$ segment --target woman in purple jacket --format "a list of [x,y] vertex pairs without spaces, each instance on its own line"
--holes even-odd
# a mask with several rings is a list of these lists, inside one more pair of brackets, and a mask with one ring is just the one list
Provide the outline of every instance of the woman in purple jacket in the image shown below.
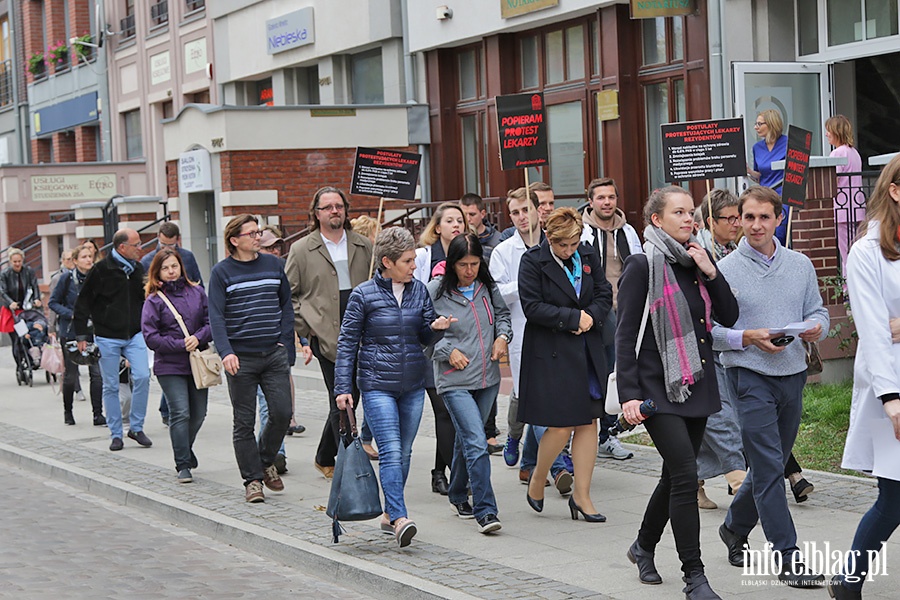
[[[179,483],[188,483],[192,481],[191,469],[197,467],[197,460],[191,447],[206,416],[208,390],[195,388],[189,360],[189,352],[206,346],[213,340],[209,323],[207,296],[200,286],[185,279],[183,263],[178,251],[163,248],[154,258],[148,271],[148,278],[145,288],[147,297],[142,311],[142,329],[147,347],[154,351],[154,372],[167,399],[170,411],[169,430]],[[180,314],[189,335],[184,333],[167,301]]]

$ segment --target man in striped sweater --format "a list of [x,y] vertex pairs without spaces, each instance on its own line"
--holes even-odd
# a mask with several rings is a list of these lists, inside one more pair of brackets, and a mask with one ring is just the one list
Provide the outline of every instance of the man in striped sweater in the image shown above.
[[[291,419],[290,374],[288,348],[293,342],[293,315],[290,286],[277,256],[259,253],[261,231],[256,218],[248,213],[231,218],[224,231],[225,244],[230,256],[213,267],[209,283],[209,313],[214,342],[223,362],[233,409],[233,442],[237,461],[245,487],[246,502],[264,502],[263,485],[274,491],[283,491],[284,485],[274,466],[275,457],[282,443]],[[268,407],[269,417],[258,442],[254,434],[258,386],[262,388]]]

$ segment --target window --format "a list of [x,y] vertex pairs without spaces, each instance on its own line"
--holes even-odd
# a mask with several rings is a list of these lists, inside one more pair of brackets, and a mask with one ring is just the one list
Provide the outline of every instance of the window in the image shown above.
[[643,19],[642,25],[643,66],[671,63],[684,60],[684,47],[683,22],[681,17],[674,17],[668,18],[658,17],[654,19]]
[[644,96],[648,158],[649,183],[650,189],[655,189],[675,182],[666,182],[664,171],[660,130],[661,125],[672,122],[681,122],[687,120],[684,78],[665,80],[644,85]]
[[201,10],[205,8],[205,0],[185,0],[185,12],[188,13]]
[[10,50],[10,30],[8,17],[5,15],[0,18],[0,106],[8,106],[12,101],[12,58]]
[[156,0],[155,2],[151,2],[150,9],[151,29],[166,25],[168,24],[169,17],[168,10],[168,0]]
[[384,91],[381,48],[350,56],[351,94],[351,103],[356,104],[384,104]]
[[140,159],[144,157],[142,142],[142,138],[140,116],[140,110],[134,110],[123,114],[125,136],[126,156],[126,160]]
[[135,0],[125,0],[125,17],[120,20],[120,28],[123,41],[134,37],[136,33],[135,16]]
[[798,38],[799,40],[799,56],[814,54],[819,51],[819,36],[817,0],[798,0],[797,7]]
[[547,106],[550,183],[556,196],[574,195],[583,198],[585,190],[585,171],[583,117],[582,102],[577,101]]
[[489,166],[485,158],[487,154],[487,123],[485,110],[461,116],[461,132],[464,185],[464,191],[478,194],[484,197],[489,195]]
[[256,89],[255,100],[255,104],[261,106],[274,106],[274,98],[273,81],[271,77],[258,81],[255,85]]
[[484,68],[481,51],[480,47],[462,51],[458,55],[459,91],[459,100],[469,100],[481,98],[485,97],[485,90],[486,86]]
[[539,88],[539,82],[538,36],[533,35],[521,38],[519,47],[520,55],[522,89]]
[[898,4],[896,0],[827,0],[827,22],[828,44],[834,46],[871,39],[890,36],[898,34]]

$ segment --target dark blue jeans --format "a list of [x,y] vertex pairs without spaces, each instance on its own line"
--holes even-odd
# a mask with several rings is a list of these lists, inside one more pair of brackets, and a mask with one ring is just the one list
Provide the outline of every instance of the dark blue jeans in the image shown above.
[[193,467],[193,457],[192,446],[205,418],[207,411],[208,388],[200,390],[195,387],[192,375],[158,375],[157,379],[168,401],[169,413],[169,432],[174,454],[176,470],[188,469]]
[[467,487],[471,479],[471,484],[475,517],[479,519],[488,514],[498,514],[497,506],[490,479],[491,468],[484,428],[487,419],[499,389],[499,383],[481,390],[449,390],[442,393],[442,397],[450,414],[456,431],[456,435],[450,477],[448,498],[451,503],[458,504],[468,500]]
[[879,493],[876,502],[863,517],[859,524],[850,549],[856,552],[854,564],[849,562],[845,570],[843,586],[849,589],[858,591],[862,589],[866,574],[870,573],[869,557],[868,552],[881,550],[882,542],[887,541],[900,524],[900,481],[878,478]]
[[[528,425],[525,434],[520,466],[520,470],[533,471],[536,465],[538,449],[541,438],[548,427]],[[561,452],[551,465],[550,471],[551,477],[555,478],[558,473],[567,469]]]
[[797,534],[789,509],[783,483],[783,473],[797,435],[802,411],[802,394],[806,379],[806,371],[788,376],[767,376],[739,367],[725,370],[734,391],[742,435],[743,446],[749,466],[748,474],[732,502],[725,520],[726,527],[740,535],[747,535],[760,521],[767,540],[789,561],[793,552],[797,547]]
[[[228,389],[233,408],[233,442],[236,459],[245,485],[253,481],[263,481],[263,469],[272,465],[289,426],[292,412],[290,393],[290,375],[287,351],[283,346],[266,353],[236,353],[241,365],[236,375],[227,374]],[[262,429],[259,443],[254,435],[257,407],[256,387],[261,387],[268,405],[269,420]]]

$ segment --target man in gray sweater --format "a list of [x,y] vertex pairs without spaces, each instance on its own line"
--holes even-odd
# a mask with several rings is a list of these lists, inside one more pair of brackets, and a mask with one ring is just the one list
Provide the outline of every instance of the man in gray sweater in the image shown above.
[[799,340],[788,341],[773,331],[792,323],[805,322],[809,327],[798,336],[805,342],[814,342],[824,338],[829,328],[829,315],[822,302],[814,267],[808,257],[782,246],[773,235],[782,219],[782,202],[777,193],[767,187],[753,186],[740,196],[739,211],[745,235],[737,250],[719,262],[718,267],[731,285],[739,304],[740,316],[733,328],[715,326],[713,330],[714,349],[720,351],[727,375],[735,391],[745,453],[750,467],[747,478],[736,494],[719,533],[728,548],[728,561],[735,566],[743,566],[749,555],[744,551],[748,535],[759,520],[777,558],[782,558],[779,580],[793,587],[823,585],[824,577],[807,571],[798,549],[796,531],[789,510],[782,480],[785,463],[790,455],[799,427],[802,409],[802,394],[807,375],[806,352]]

